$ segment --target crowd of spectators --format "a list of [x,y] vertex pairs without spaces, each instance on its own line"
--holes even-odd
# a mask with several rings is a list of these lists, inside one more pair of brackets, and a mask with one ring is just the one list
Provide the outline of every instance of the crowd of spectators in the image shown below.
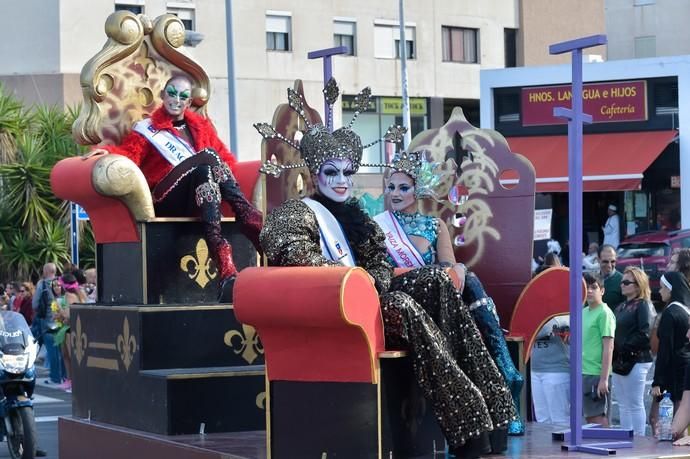
[[46,263],[42,268],[42,276],[35,284],[28,280],[3,282],[0,286],[0,310],[17,312],[23,316],[42,349],[43,363],[49,371],[49,378],[43,383],[55,386],[67,391],[71,391],[71,371],[69,328],[69,309],[72,304],[96,303],[97,294],[95,269],[82,270],[76,265],[69,263],[58,269],[54,263]]
[[[658,403],[662,393],[669,392],[676,407],[673,430],[675,439],[682,437],[690,421],[690,249],[684,248],[675,251],[661,279],[661,296],[664,304],[658,314],[651,300],[649,278],[641,268],[629,267],[622,272],[616,270],[617,253],[613,246],[604,243],[595,254],[595,246],[589,247],[590,264],[584,275],[587,286],[587,300],[583,314],[583,402],[584,414],[588,421],[608,425],[610,418],[610,392],[614,395],[620,410],[620,426],[634,431],[636,435],[645,435],[649,423],[652,434],[656,434]],[[564,396],[570,375],[565,373],[569,366],[569,333],[563,333],[568,324],[568,315],[554,318],[539,332],[532,353],[533,404],[537,422],[565,423],[569,416],[569,407]],[[650,409],[645,410],[646,381],[653,375],[650,392],[653,397]],[[550,253],[540,271],[560,265],[558,257]],[[690,436],[676,442],[690,445]],[[597,311],[596,318],[588,319],[592,311]]]

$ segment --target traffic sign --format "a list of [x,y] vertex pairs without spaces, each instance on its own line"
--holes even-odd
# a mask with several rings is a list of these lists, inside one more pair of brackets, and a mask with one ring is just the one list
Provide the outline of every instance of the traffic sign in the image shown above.
[[77,219],[81,221],[85,220],[89,220],[89,217],[84,208],[77,204],[75,204],[76,208]]

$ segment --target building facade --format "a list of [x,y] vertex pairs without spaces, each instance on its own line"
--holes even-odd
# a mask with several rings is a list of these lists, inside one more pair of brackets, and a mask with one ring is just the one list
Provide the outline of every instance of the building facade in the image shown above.
[[[307,99],[314,107],[322,107],[322,62],[306,59],[309,51],[343,45],[352,48],[350,54],[333,58],[334,73],[345,96],[334,108],[336,126],[350,118],[352,97],[364,86],[372,87],[372,105],[356,126],[366,138],[378,138],[389,124],[401,122],[401,76],[397,0],[352,0],[347,2],[312,0],[233,0],[238,156],[242,159],[258,159],[262,142],[251,123],[270,120],[276,105],[286,100],[286,89],[298,78],[304,80]],[[433,1],[411,0],[405,1],[405,35],[413,133],[444,123],[454,106],[462,106],[470,122],[479,123],[479,70],[548,62],[547,43],[601,31],[603,0],[584,0],[575,12],[566,8],[568,0]],[[92,0],[87,5],[77,0],[26,0],[13,2],[6,16],[6,39],[0,43],[0,81],[29,103],[72,105],[81,101],[79,74],[82,66],[105,43],[104,21],[115,9],[125,9],[154,18],[167,12],[178,15],[188,27],[204,35],[203,40],[185,48],[208,72],[213,82],[209,110],[222,138],[229,141],[229,128],[225,0]],[[378,146],[366,153],[366,161],[380,161],[386,153]]]
[[606,0],[605,8],[606,28],[608,39],[608,58],[612,60],[680,55],[690,54],[690,28],[686,27],[690,19],[690,8],[687,2],[674,0]]
[[[690,117],[683,115],[690,112],[690,56],[671,57],[613,61],[584,65],[584,110],[595,118],[593,124],[584,126],[583,158],[584,194],[583,206],[585,230],[591,242],[600,240],[600,225],[606,220],[606,208],[613,203],[621,210],[621,235],[629,235],[648,230],[690,228],[690,200],[679,191],[690,186],[690,140],[687,136],[690,126]],[[554,231],[564,237],[567,232],[567,128],[551,114],[554,106],[570,106],[571,65],[482,71],[481,117],[483,126],[493,127],[506,136],[512,151],[525,155],[533,162],[537,175],[537,191],[549,197],[545,205],[554,209]]]

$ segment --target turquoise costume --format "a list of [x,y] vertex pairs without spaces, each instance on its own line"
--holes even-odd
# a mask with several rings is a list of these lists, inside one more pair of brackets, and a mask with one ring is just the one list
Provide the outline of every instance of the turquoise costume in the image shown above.
[[[433,264],[436,259],[436,244],[438,236],[438,220],[434,217],[424,215],[418,212],[412,214],[408,214],[397,211],[392,211],[394,215],[406,234],[409,236],[416,236],[421,237],[429,241],[430,245],[427,251],[421,254],[426,265]],[[394,267],[396,264],[392,258],[388,256],[389,261]]]
[[[510,388],[516,410],[519,414],[520,395],[524,382],[524,378],[516,369],[508,350],[493,300],[485,291],[481,282],[477,276],[468,270],[466,274],[465,283],[462,294],[463,300],[469,307],[475,322],[489,351]],[[428,250],[421,254],[424,262],[428,265],[437,263],[436,252],[438,237],[439,220],[432,216],[427,216],[417,212],[410,214],[397,211],[391,211],[398,222],[408,236],[417,236],[426,239],[430,244]],[[509,422],[508,431],[509,435],[520,435],[524,434],[525,425],[520,418]],[[389,254],[388,261],[395,267],[395,262]]]

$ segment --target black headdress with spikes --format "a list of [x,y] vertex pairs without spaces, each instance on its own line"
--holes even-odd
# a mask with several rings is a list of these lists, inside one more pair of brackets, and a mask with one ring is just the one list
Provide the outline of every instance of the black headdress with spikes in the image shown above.
[[[371,95],[371,89],[366,86],[355,98],[355,112],[352,120],[348,125],[340,128],[331,133],[328,128],[319,123],[312,125],[306,118],[303,97],[292,89],[288,88],[288,104],[304,122],[306,128],[299,144],[293,142],[279,133],[269,123],[257,123],[253,125],[265,139],[278,139],[300,152],[303,161],[297,164],[281,165],[268,161],[261,166],[261,172],[277,177],[286,169],[298,168],[306,166],[314,174],[318,173],[321,166],[328,159],[350,159],[355,172],[362,166],[361,161],[364,149],[383,141],[394,143],[400,143],[407,129],[400,126],[390,126],[383,137],[363,146],[360,137],[351,128],[359,113],[367,109]],[[331,78],[326,85],[323,91],[325,99],[331,107],[338,99],[340,92],[335,79]]]

